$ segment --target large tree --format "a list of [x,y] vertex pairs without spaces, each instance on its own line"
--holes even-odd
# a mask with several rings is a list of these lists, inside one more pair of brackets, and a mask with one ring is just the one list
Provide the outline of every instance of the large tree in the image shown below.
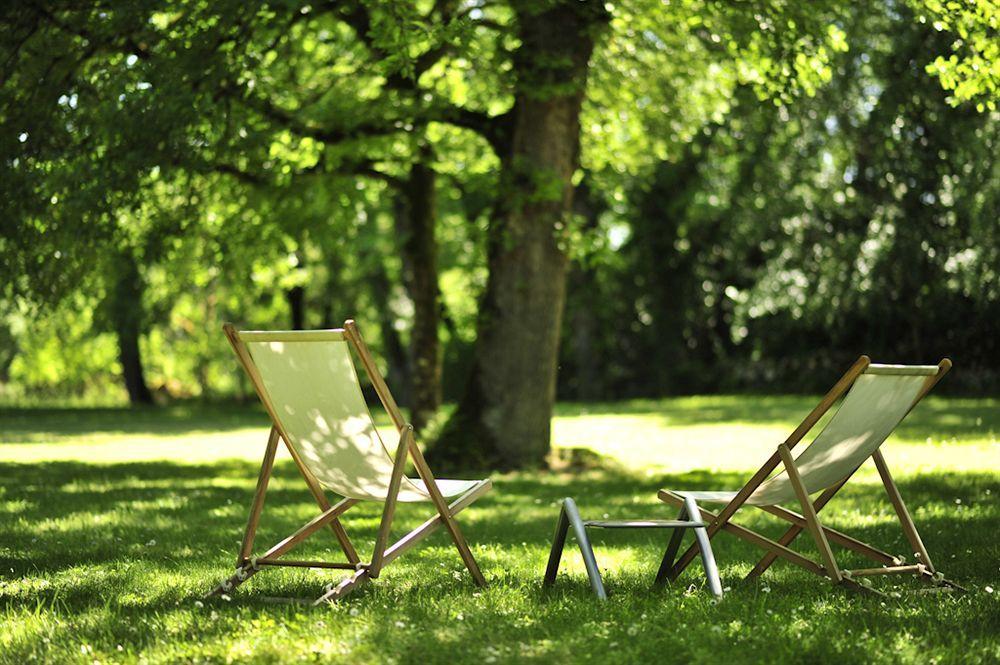
[[[706,118],[726,116],[725,97],[744,85],[761,100],[789,101],[828,82],[830,54],[845,48],[841,3],[720,3],[703,0],[601,2],[570,0],[451,1],[285,0],[248,7],[240,2],[148,1],[96,8],[52,0],[4,6],[1,111],[10,130],[0,139],[7,190],[0,213],[18,224],[2,235],[4,253],[16,253],[5,288],[12,293],[56,293],[70,290],[94,253],[125,246],[121,210],[134,206],[151,184],[180,172],[198,178],[228,177],[241,187],[257,188],[279,202],[304,180],[334,189],[346,178],[376,180],[394,202],[403,257],[401,273],[414,307],[411,340],[415,406],[423,419],[436,407],[440,356],[436,339],[440,307],[435,262],[435,222],[439,169],[463,179],[453,142],[441,140],[443,126],[464,130],[463,150],[494,154],[497,186],[488,217],[486,282],[480,300],[472,367],[466,390],[432,452],[441,460],[504,467],[542,464],[548,451],[568,263],[580,228],[573,214],[573,194],[586,167],[618,162],[624,172],[694,138],[693,123],[678,122],[689,96],[659,94],[683,88],[716,100],[703,106]],[[329,246],[314,236],[285,219],[265,219],[304,246]],[[655,116],[666,119],[650,133],[636,118]],[[977,53],[990,53],[990,44],[977,39]],[[292,303],[302,303],[302,293],[292,284]]]

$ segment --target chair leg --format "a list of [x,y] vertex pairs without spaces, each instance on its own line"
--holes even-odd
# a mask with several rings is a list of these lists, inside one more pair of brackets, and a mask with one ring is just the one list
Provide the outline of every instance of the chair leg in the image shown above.
[[889,470],[881,451],[877,450],[872,456],[887,493],[903,529],[905,535],[920,563],[927,567],[933,575],[935,569],[920,536]]
[[815,541],[823,562],[825,574],[837,583],[841,582],[842,578],[839,569],[824,531],[789,450],[786,445],[780,444],[778,449],[791,485],[800,503],[807,526]]
[[[383,557],[383,567],[389,564],[435,531],[444,524],[443,517],[439,514],[428,519],[415,529],[411,531],[385,550]],[[362,568],[336,586],[331,588],[314,602],[315,605],[332,602],[341,599],[363,583],[370,581],[370,575],[367,568]],[[464,494],[447,506],[450,515],[454,517],[490,489],[491,485],[487,483],[482,483]]]
[[[703,567],[709,587],[714,596],[721,598],[723,594],[721,582],[706,527],[694,527],[695,537],[700,549]],[[689,520],[695,522],[702,522],[701,515],[695,501],[689,497],[685,497],[685,505]]]
[[474,557],[468,544],[457,523],[451,510],[440,492],[435,479],[423,455],[412,436],[410,436],[408,448],[415,467],[433,502],[463,561],[477,586],[485,587],[487,583]]
[[[839,483],[825,490],[816,500],[813,505],[817,515],[833,497],[847,482],[853,473]],[[767,552],[760,560],[752,570],[748,574],[745,579],[751,579],[759,577],[778,559],[777,555],[771,552]],[[791,544],[805,528],[804,524],[801,526],[796,524],[790,527],[777,541],[780,545],[787,546]]]
[[265,496],[272,471],[279,437],[278,429],[272,427],[270,432],[255,491],[247,524],[236,564],[237,568],[244,566],[251,554],[256,533],[263,507]]
[[[667,580],[677,554],[685,532],[686,528],[678,528],[673,531],[667,548],[663,557],[654,581],[654,585],[663,585]],[[685,503],[680,509],[677,520],[688,520],[687,507]]]

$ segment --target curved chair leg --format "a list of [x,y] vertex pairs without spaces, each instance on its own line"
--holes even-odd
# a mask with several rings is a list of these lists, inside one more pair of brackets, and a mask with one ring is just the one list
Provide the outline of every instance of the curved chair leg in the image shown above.
[[575,502],[570,498],[565,498],[559,516],[544,580],[542,585],[548,586],[554,583],[560,562],[569,526],[572,526],[583,558],[592,589],[599,599],[605,600],[607,596],[593,550]]

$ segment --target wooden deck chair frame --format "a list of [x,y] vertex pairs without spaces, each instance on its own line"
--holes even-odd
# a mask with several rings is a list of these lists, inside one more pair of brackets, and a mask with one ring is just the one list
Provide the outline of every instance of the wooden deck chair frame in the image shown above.
[[[874,366],[868,356],[861,356],[751,478],[718,514],[701,508],[702,518],[710,523],[706,532],[709,539],[724,530],[767,551],[746,578],[758,578],[779,558],[819,575],[824,576],[845,587],[873,593],[868,577],[879,575],[910,574],[936,586],[965,590],[936,570],[889,470],[884,457],[878,447],[870,456],[876,466],[889,499],[917,561],[908,565],[904,557],[892,555],[822,524],[817,515],[858,470],[860,464],[842,480],[824,490],[812,502],[800,477],[791,451],[850,388],[858,377],[870,369],[890,374],[892,366]],[[802,509],[800,514],[777,505],[761,505],[755,506],[793,525],[775,541],[730,521],[764,481],[782,464]],[[838,566],[831,547],[831,542],[847,548],[873,561],[878,567],[844,570]],[[808,530],[820,552],[821,562],[817,563],[788,547],[803,530]],[[948,358],[939,362],[937,372],[928,376],[906,413],[912,410],[953,365]],[[700,552],[699,544],[696,540],[669,569],[667,578],[674,581]],[[683,508],[685,499],[681,494],[661,489],[657,496],[664,502]]]
[[[416,442],[413,427],[407,423],[380,372],[354,321],[346,320],[343,329],[316,332],[320,334],[341,334],[360,359],[382,404],[399,434],[389,487],[371,559],[363,563],[340,520],[342,515],[361,500],[348,497],[331,506],[320,483],[290,443],[247,348],[235,327],[228,323],[223,326],[227,337],[271,419],[272,424],[234,574],[206,595],[212,596],[230,592],[265,567],[285,567],[343,569],[354,572],[338,584],[328,586],[325,593],[314,601],[314,605],[336,601],[367,581],[378,578],[383,568],[443,525],[450,535],[464,564],[478,586],[486,586],[486,581],[455,519],[457,514],[492,488],[490,479],[483,480],[448,504]],[[297,530],[258,556],[251,556],[279,440],[283,442],[322,512]],[[389,539],[399,491],[407,460],[411,459],[437,513],[390,546]],[[348,561],[344,562],[309,561],[284,559],[284,555],[315,533],[329,526]]]

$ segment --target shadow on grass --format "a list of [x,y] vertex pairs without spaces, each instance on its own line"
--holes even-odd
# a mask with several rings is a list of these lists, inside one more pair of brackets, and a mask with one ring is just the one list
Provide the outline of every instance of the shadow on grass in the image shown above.
[[82,408],[0,408],[0,441],[14,441],[28,443],[46,441],[54,435],[64,437],[79,435],[112,434],[145,434],[165,436],[207,431],[220,432],[255,427],[267,428],[268,420],[264,411],[255,404],[234,403],[213,404],[192,403],[158,407]]
[[[96,569],[116,578],[135,565],[147,571],[190,576],[204,589],[231,571],[255,481],[256,466],[248,462],[227,461],[200,465],[151,462],[98,466],[69,462],[25,465],[0,463],[0,581]],[[561,498],[574,495],[585,517],[673,517],[674,509],[655,500],[657,489],[737,488],[746,480],[745,474],[716,474],[700,471],[654,478],[617,469],[578,473],[512,474],[495,478],[495,490],[466,510],[459,519],[489,576],[501,580],[519,556],[537,560],[534,582],[539,582]],[[995,497],[1000,496],[996,474],[940,474],[903,481],[901,488],[936,564],[959,581],[993,581],[1000,515]],[[909,549],[880,486],[849,485],[823,514],[828,524],[890,552],[906,554]],[[289,462],[279,464],[267,498],[257,544],[266,546],[287,535],[316,514],[315,504]],[[660,532],[597,533],[595,541],[600,548],[634,549],[639,568],[650,578],[669,535]],[[724,578],[745,573],[761,553],[727,534],[719,534],[715,547]],[[363,556],[376,534],[380,505],[366,504],[345,516],[345,523]],[[64,602],[87,605],[108,600],[99,590],[106,580],[83,577],[60,594]],[[436,534],[417,558],[424,565],[453,568],[459,559],[443,535]],[[787,525],[754,509],[741,511],[738,520],[775,538]],[[402,505],[395,523],[400,534],[432,514],[429,505]],[[340,560],[331,534],[313,536],[302,552]],[[8,602],[35,602],[34,596],[0,594]],[[304,597],[316,594],[323,578],[318,579]],[[804,536],[799,544],[808,555],[812,546]],[[571,547],[566,556],[577,556]]]
[[[211,404],[192,402],[160,407],[136,408],[0,408],[0,446],[5,440],[23,443],[46,442],[55,437],[120,434],[168,436],[204,432],[223,432],[254,427],[265,428],[269,421],[258,404],[224,403]],[[646,416],[661,426],[678,427],[721,424],[762,425],[795,425],[815,406],[820,398],[811,396],[721,395],[668,398],[592,404],[564,403],[557,405],[556,416],[564,417],[608,415],[621,416]],[[1000,410],[995,399],[949,399],[932,397],[923,401],[900,427],[900,434],[907,438],[921,439],[930,435],[937,439],[981,437],[1000,432]],[[379,408],[372,411],[380,425],[386,422]]]

